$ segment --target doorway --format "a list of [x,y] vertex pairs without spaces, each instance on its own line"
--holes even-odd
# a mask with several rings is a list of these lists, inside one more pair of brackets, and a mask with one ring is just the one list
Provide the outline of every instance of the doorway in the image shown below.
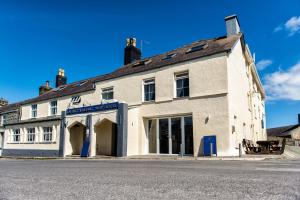
[[96,140],[96,155],[115,156],[116,156],[117,150],[117,124],[107,119],[103,119],[99,124],[98,122],[95,126]]
[[83,143],[86,137],[86,126],[78,122],[79,123],[74,124],[70,129],[69,127],[70,137],[70,141],[72,149],[72,151],[71,155],[80,155],[83,145]]
[[4,133],[2,132],[0,132],[0,158],[2,155],[3,148],[4,142]]

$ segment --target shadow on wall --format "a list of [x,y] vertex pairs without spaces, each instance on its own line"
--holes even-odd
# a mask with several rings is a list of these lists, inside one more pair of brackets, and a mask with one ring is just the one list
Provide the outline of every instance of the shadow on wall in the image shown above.
[[200,143],[197,155],[199,158],[199,156],[203,156],[204,143],[203,138],[202,136]]

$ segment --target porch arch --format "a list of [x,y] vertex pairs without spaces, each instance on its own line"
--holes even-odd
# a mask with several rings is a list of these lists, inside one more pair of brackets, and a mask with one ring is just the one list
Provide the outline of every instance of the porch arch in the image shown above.
[[76,121],[75,121],[68,127],[70,135],[69,140],[69,141],[71,145],[71,155],[80,155],[81,150],[83,145],[83,142],[86,136],[86,126],[80,122]]
[[106,118],[105,118],[100,121],[97,122],[94,126],[94,128],[96,136],[96,155],[116,156],[117,150],[117,124],[110,120]]

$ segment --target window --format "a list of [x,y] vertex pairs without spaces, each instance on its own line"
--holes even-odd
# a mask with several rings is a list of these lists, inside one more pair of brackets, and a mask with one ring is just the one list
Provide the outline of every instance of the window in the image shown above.
[[7,114],[3,114],[2,117],[2,125],[6,124],[7,122],[7,117],[8,119]]
[[35,140],[35,128],[28,128],[27,131],[27,141],[30,142],[34,142]]
[[171,53],[173,54],[169,54],[165,56],[162,60],[169,60],[175,56],[176,56],[176,53]]
[[190,53],[202,50],[202,48],[203,50],[206,45],[207,44],[200,44],[198,45],[193,47],[189,49],[186,53]]
[[155,101],[155,80],[153,79],[149,80],[144,80],[144,101]]
[[43,141],[46,142],[51,142],[52,140],[52,127],[44,127],[43,130]]
[[57,101],[51,101],[50,104],[50,111],[51,115],[56,115],[57,113]]
[[113,88],[105,88],[107,89],[102,89],[102,99],[106,100],[110,100],[113,99]]
[[36,118],[37,116],[37,104],[33,104],[32,106],[31,104],[31,116],[32,118]]
[[189,96],[189,79],[188,72],[184,72],[186,73],[183,73],[175,75],[176,87],[176,97],[184,97]]
[[14,129],[13,132],[13,142],[20,142],[20,129]]
[[81,97],[79,96],[73,96],[71,99],[71,103],[74,105],[79,104],[81,101]]

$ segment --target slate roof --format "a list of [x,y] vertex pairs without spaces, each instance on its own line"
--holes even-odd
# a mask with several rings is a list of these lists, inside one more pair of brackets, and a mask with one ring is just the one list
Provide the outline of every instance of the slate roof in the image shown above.
[[[102,75],[87,79],[64,85],[59,88],[55,88],[37,97],[13,104],[8,105],[0,108],[0,113],[5,112],[12,110],[21,105],[28,104],[41,101],[75,94],[89,91],[94,90],[94,83],[116,78],[128,75],[151,70],[182,62],[191,60],[215,54],[223,52],[230,52],[234,45],[239,39],[243,38],[243,34],[239,34],[231,36],[228,37],[224,36],[216,38],[196,41],[192,43],[165,53],[154,56],[140,60],[134,62],[123,66],[112,72],[111,73]],[[198,51],[187,53],[188,50],[202,44],[203,44],[204,48]],[[165,56],[175,53],[176,55],[170,59],[164,60]],[[145,63],[140,65],[139,63]]]
[[298,124],[294,125],[284,126],[280,127],[272,128],[267,129],[267,135],[270,136],[276,136],[280,137],[289,136],[291,135],[290,132],[292,130],[299,127],[300,125]]

